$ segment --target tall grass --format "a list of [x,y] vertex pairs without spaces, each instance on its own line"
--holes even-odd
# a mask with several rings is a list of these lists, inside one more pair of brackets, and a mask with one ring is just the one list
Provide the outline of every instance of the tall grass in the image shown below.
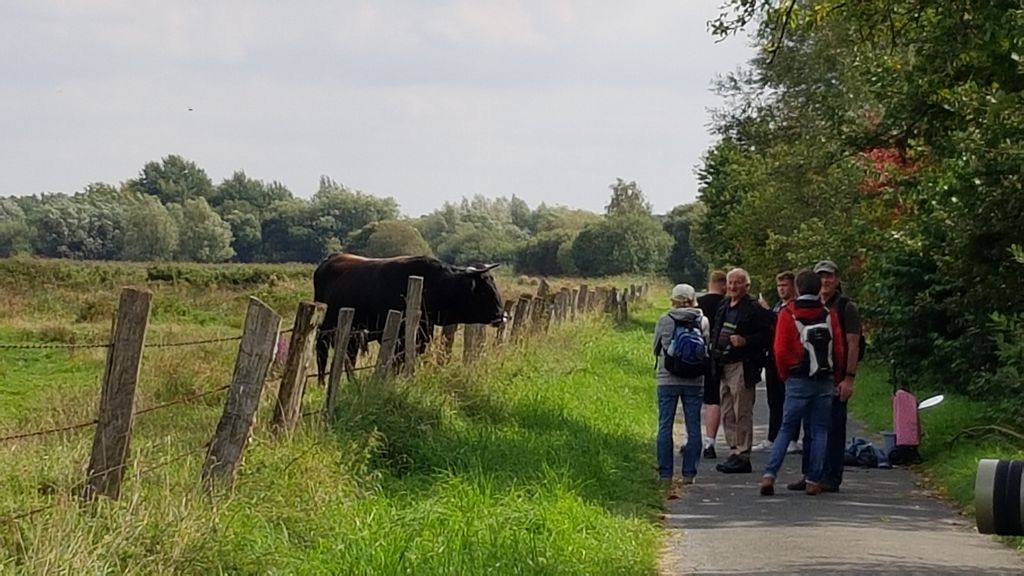
[[[603,318],[557,328],[522,345],[489,351],[475,366],[425,364],[413,380],[347,382],[342,390],[334,428],[307,417],[295,434],[279,438],[267,427],[275,387],[267,388],[246,457],[234,488],[205,493],[197,486],[204,446],[212,434],[224,399],[220,394],[138,417],[132,444],[132,463],[120,500],[83,508],[76,504],[73,488],[81,481],[91,439],[89,430],[0,445],[0,516],[56,503],[52,509],[0,527],[0,573],[122,573],[569,574],[649,574],[654,573],[660,500],[652,472],[655,416],[645,322],[616,327]],[[18,351],[18,367],[12,370],[1,350],[0,395],[22,390],[17,410],[0,409],[0,433],[93,416],[103,351]],[[146,350],[137,404],[140,408],[220,386],[229,381],[236,343],[191,348]],[[183,314],[153,318],[155,337],[173,339],[188,333],[223,333],[238,321],[245,302],[242,294],[223,287],[195,294],[180,284],[165,292],[182,298]],[[43,335],[0,325],[0,336],[40,341]],[[322,391],[310,381],[304,412],[322,406]],[[215,318],[206,325],[196,321],[206,313]]]

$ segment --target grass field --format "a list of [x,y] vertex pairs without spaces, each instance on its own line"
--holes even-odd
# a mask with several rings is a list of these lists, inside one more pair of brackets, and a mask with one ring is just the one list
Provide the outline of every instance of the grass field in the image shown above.
[[[91,439],[91,429],[0,444],[0,517],[55,503],[56,507],[14,522],[0,523],[0,573],[83,573],[620,574],[654,574],[661,503],[653,473],[653,437],[656,423],[647,339],[654,312],[645,311],[641,321],[615,326],[603,317],[563,326],[523,344],[490,352],[474,367],[427,365],[413,381],[359,382],[344,386],[334,429],[308,418],[291,437],[275,437],[266,425],[274,389],[268,388],[235,489],[206,494],[197,486],[204,450],[223,407],[221,393],[138,417],[132,443],[133,465],[127,475],[121,500],[84,508],[75,503],[73,487],[82,479]],[[26,273],[17,261],[0,261],[5,299],[0,304],[0,343],[101,341],[106,337],[118,285],[144,285],[155,292],[149,343],[238,334],[248,294],[257,295],[288,318],[300,299],[308,298],[309,267],[147,267],[143,265],[46,263]],[[102,350],[0,350],[0,435],[93,419],[104,358]],[[236,342],[188,348],[146,349],[137,403],[140,408],[223,386],[230,379]],[[322,392],[313,384],[306,394],[306,411],[322,405]],[[513,288],[529,289],[529,281],[505,278]]]

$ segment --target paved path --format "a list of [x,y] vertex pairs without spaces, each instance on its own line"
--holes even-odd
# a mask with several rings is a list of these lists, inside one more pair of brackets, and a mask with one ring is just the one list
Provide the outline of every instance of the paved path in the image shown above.
[[[729,454],[719,433],[718,460],[701,461],[696,485],[686,487],[680,499],[667,501],[665,521],[669,533],[660,560],[661,574],[698,574],[702,575],[755,574],[761,576],[815,574],[838,576],[859,574],[998,575],[1024,575],[1024,557],[990,537],[976,533],[972,519],[959,516],[950,506],[931,497],[909,469],[847,469],[841,492],[812,497],[785,490],[785,483],[799,478],[800,455],[789,455],[779,476],[774,497],[761,497],[756,486],[768,455],[756,452],[753,457],[754,473],[725,475],[713,468]],[[767,436],[767,405],[762,387],[755,406],[755,442]],[[676,426],[677,434],[684,429],[680,420]],[[880,437],[866,436],[879,445]]]

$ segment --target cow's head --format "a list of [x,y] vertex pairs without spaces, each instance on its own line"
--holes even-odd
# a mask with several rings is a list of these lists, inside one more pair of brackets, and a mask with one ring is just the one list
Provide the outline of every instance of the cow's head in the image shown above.
[[499,264],[491,264],[485,266],[477,267],[473,266],[455,269],[453,292],[455,299],[454,305],[449,311],[448,318],[451,322],[465,324],[489,324],[495,326],[500,325],[505,319],[505,315],[500,294],[493,277],[489,272]]

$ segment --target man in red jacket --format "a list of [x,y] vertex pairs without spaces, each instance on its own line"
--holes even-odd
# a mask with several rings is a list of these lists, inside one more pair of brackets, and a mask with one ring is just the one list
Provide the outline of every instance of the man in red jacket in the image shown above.
[[797,435],[802,419],[807,423],[805,435],[811,439],[809,450],[805,492],[810,496],[822,493],[821,484],[826,455],[827,440],[834,388],[843,378],[842,368],[845,364],[845,342],[837,313],[825,307],[818,297],[821,285],[819,277],[811,270],[803,269],[795,277],[799,297],[779,311],[775,332],[773,349],[779,378],[786,384],[782,424],[760,483],[760,494],[767,496],[774,494],[775,479],[784,459],[789,441]]

